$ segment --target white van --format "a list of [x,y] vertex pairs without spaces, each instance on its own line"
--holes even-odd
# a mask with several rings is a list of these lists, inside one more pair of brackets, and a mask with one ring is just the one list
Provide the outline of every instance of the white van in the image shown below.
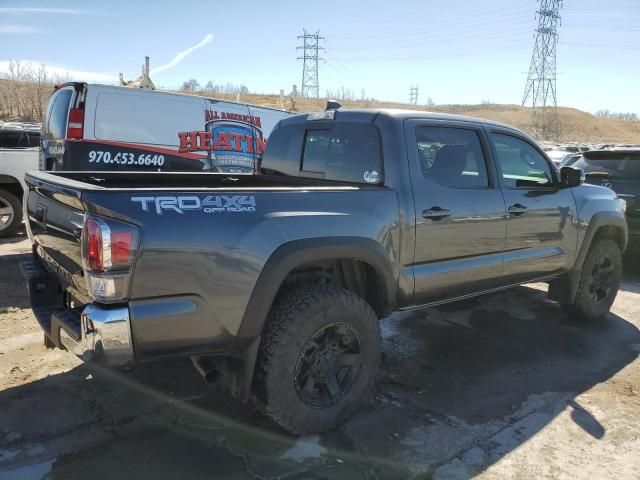
[[40,170],[142,170],[165,171],[211,171],[235,173],[253,172],[273,128],[278,121],[291,114],[281,110],[197,96],[140,89],[71,82],[58,85],[49,102],[42,134],[40,157]]

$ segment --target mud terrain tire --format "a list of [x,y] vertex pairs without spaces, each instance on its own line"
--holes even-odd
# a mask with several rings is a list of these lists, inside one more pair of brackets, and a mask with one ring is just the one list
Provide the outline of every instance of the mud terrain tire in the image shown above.
[[263,334],[259,352],[255,390],[266,414],[287,431],[296,434],[309,434],[332,429],[345,420],[357,407],[373,385],[380,361],[381,343],[379,321],[373,309],[360,297],[349,290],[333,287],[305,287],[285,295],[273,306]]

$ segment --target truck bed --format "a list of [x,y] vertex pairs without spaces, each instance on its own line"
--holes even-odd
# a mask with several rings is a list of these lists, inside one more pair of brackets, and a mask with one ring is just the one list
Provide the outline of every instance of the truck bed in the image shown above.
[[310,178],[304,178],[282,175],[260,175],[199,172],[108,172],[67,171],[69,172],[41,172],[27,175],[35,181],[41,181],[82,191],[93,190],[184,190],[192,191],[216,189],[228,190],[297,189],[302,188],[325,189],[345,188],[349,189],[376,188],[382,187]]

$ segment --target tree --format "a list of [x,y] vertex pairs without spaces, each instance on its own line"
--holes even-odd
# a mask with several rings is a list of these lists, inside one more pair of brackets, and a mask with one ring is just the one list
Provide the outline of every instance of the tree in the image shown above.
[[184,91],[194,92],[199,89],[200,85],[198,81],[196,79],[192,78],[187,81],[183,82],[182,88],[180,88]]

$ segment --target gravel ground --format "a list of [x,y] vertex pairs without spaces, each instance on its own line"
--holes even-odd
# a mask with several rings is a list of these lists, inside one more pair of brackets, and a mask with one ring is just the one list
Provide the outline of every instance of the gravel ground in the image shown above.
[[322,435],[297,438],[287,435],[251,408],[232,400],[216,386],[205,386],[187,361],[147,365],[128,372],[98,369],[61,350],[46,350],[32,314],[17,262],[31,253],[28,241],[23,235],[0,242],[0,479],[65,478],[289,478],[454,479],[471,478],[595,478],[638,479],[640,470],[640,361],[640,273],[627,273],[612,312],[604,322],[584,324],[570,318],[545,297],[545,285],[531,285],[457,304],[391,317],[383,322],[384,351],[381,371],[372,397],[341,429]]

